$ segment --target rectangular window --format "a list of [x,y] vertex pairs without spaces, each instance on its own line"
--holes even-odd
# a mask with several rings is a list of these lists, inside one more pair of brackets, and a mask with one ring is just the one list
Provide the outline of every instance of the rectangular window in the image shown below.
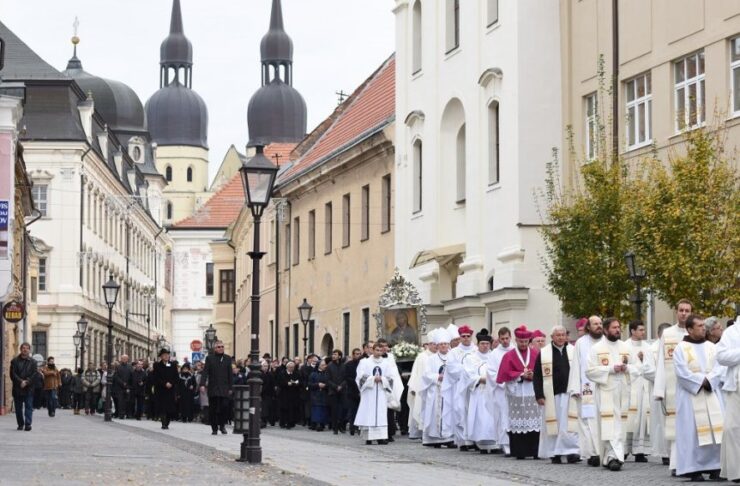
[[488,184],[492,185],[500,182],[500,158],[499,143],[500,139],[499,135],[500,131],[499,124],[499,103],[495,101],[490,104],[488,110],[489,120],[489,151]]
[[651,86],[651,73],[649,72],[638,76],[626,82],[627,149],[633,149],[648,144],[652,141],[651,122],[652,113]]
[[291,263],[291,255],[292,257],[291,248],[291,228],[290,224],[286,224],[285,227],[285,268],[289,268]]
[[277,356],[276,344],[277,334],[274,321],[269,319],[270,341],[270,352],[273,357]]
[[300,221],[299,217],[295,217],[293,221],[293,228],[292,228],[294,240],[293,249],[293,265],[297,265],[300,260]]
[[674,62],[675,92],[676,131],[680,131],[687,128],[691,129],[703,125],[705,120],[705,71],[704,52],[701,51]]
[[346,194],[343,196],[342,215],[343,235],[343,239],[342,243],[343,247],[348,247],[350,244],[350,223],[351,225],[350,216],[350,194]]
[[369,208],[370,200],[370,189],[369,185],[362,186],[361,199],[361,206],[362,210],[361,219],[361,241],[369,240],[370,214]]
[[293,327],[293,356],[299,356],[299,324],[294,322]]
[[212,296],[214,292],[214,263],[206,263],[206,278],[205,291],[207,296]]
[[350,348],[350,312],[343,312],[343,351],[345,356],[349,354]]
[[286,358],[290,353],[290,326],[286,326],[285,328],[284,345],[284,351]]
[[219,302],[226,303],[234,302],[235,296],[235,281],[233,268],[228,270],[219,270],[219,280],[220,284],[219,291]]
[[47,291],[47,277],[48,263],[47,258],[39,258],[38,275],[38,289],[41,293]]
[[40,213],[42,217],[47,217],[48,199],[48,185],[44,184],[34,184],[32,188],[32,196],[34,204],[36,208]]
[[460,0],[445,0],[446,6],[446,52],[450,52],[459,47],[460,43]]
[[382,177],[382,194],[381,209],[382,213],[381,218],[381,232],[384,233],[389,232],[391,228],[391,213],[392,209],[391,200],[391,175],[388,174]]
[[423,180],[423,145],[421,140],[416,140],[413,145],[413,205],[412,209],[413,213],[421,212],[422,208]]
[[315,210],[311,210],[308,215],[308,259],[311,260],[315,259],[315,242],[316,236],[315,229]]
[[586,156],[588,160],[592,160],[596,158],[598,153],[598,133],[599,129],[598,122],[598,108],[597,93],[595,92],[585,96],[585,109],[586,113],[585,120],[585,130]]
[[308,324],[308,349],[310,353],[315,353],[315,320],[311,319]]
[[30,288],[31,294],[30,299],[31,297],[31,302],[36,302],[37,300],[38,286],[38,282],[37,277],[31,277]]
[[370,308],[362,308],[362,342],[364,343],[369,341],[370,329]]
[[499,4],[498,0],[487,0],[487,25],[490,26],[498,21],[498,14]]
[[47,331],[32,331],[32,354],[39,354],[45,359],[47,358],[47,354],[48,350],[47,345]]
[[730,41],[730,67],[732,87],[732,95],[733,111],[736,115],[740,113],[740,37],[736,37]]
[[324,244],[324,253],[328,255],[332,252],[332,220],[333,216],[332,211],[332,202],[325,203],[325,220],[324,227],[325,225]]

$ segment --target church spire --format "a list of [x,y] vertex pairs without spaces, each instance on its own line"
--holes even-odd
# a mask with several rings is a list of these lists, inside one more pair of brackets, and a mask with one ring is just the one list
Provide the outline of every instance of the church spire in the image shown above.
[[284,28],[281,0],[273,0],[271,13],[269,30],[263,37],[261,43],[261,57],[263,69],[263,80],[262,84],[265,85],[277,79],[287,84],[292,84],[292,72],[293,44],[291,38],[286,32]]
[[76,15],[73,25],[73,35],[71,39],[71,43],[73,44],[73,56],[69,60],[66,69],[67,71],[74,70],[82,70],[82,65],[80,60],[77,56],[77,46],[80,42],[80,39],[78,35],[79,24],[79,20]]
[[183,24],[180,0],[173,0],[170,24],[170,30],[169,34],[162,43],[160,49],[160,87],[164,87],[174,83],[192,88],[192,60],[193,56],[192,45],[184,34]]

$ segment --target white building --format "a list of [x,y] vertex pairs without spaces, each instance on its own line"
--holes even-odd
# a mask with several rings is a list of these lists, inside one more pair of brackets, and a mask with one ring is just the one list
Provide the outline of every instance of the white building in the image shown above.
[[522,323],[545,329],[560,320],[559,302],[545,287],[545,275],[540,262],[544,248],[537,230],[541,222],[533,192],[544,185],[546,163],[552,160],[552,147],[559,147],[562,139],[559,10],[559,2],[519,1],[396,0],[397,78],[395,257],[398,267],[417,285],[428,308],[431,324],[452,320],[480,327],[516,326]]

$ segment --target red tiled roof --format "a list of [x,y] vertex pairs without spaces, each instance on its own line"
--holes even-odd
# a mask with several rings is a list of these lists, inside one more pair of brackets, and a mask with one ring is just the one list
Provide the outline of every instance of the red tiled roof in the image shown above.
[[395,115],[395,55],[392,56],[349,98],[344,102],[349,104],[342,114],[335,120],[331,126],[305,154],[295,162],[294,166],[285,171],[280,177],[278,183],[289,180],[295,175],[308,169],[315,164],[358,141],[364,135],[387,124]]
[[[193,215],[174,224],[172,228],[185,229],[226,228],[235,221],[246,202],[241,175],[238,171],[234,176]],[[292,143],[276,143],[265,146],[265,155],[276,164],[275,154],[279,155],[280,166],[288,162],[291,153],[296,144]]]

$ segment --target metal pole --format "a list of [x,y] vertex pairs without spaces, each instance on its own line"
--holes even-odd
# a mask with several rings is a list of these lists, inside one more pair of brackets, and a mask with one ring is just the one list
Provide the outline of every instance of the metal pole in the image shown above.
[[307,333],[307,327],[308,321],[304,321],[303,324],[304,331],[303,344],[303,359],[305,360],[307,356],[307,344],[308,340]]
[[619,46],[619,0],[613,0],[612,3],[612,133],[612,152],[613,162],[616,163],[619,157],[619,65],[620,61]]
[[76,374],[78,366],[79,350],[79,349],[80,348],[76,347],[75,354],[75,358],[74,371]]
[[260,441],[261,413],[261,390],[262,386],[261,371],[259,360],[260,300],[260,261],[265,253],[259,251],[260,233],[260,216],[254,214],[254,250],[248,254],[253,261],[251,307],[251,345],[248,383],[250,387],[250,403],[249,434],[242,446],[240,461],[246,461],[252,464],[261,464],[262,454]]
[[[83,370],[83,373],[86,367],[84,363],[85,363],[85,358],[84,360],[85,352],[85,345],[86,333],[81,334],[81,341],[80,362],[80,366]],[[75,372],[77,371],[75,368]]]
[[151,344],[150,323],[150,308],[151,304],[149,301],[147,308],[147,316],[146,320],[147,324],[147,358],[148,360],[151,356]]
[[111,414],[111,399],[112,355],[113,351],[112,332],[113,327],[112,318],[112,306],[109,306],[107,346],[107,364],[106,387],[106,393],[104,415],[104,421],[108,422],[112,421]]

